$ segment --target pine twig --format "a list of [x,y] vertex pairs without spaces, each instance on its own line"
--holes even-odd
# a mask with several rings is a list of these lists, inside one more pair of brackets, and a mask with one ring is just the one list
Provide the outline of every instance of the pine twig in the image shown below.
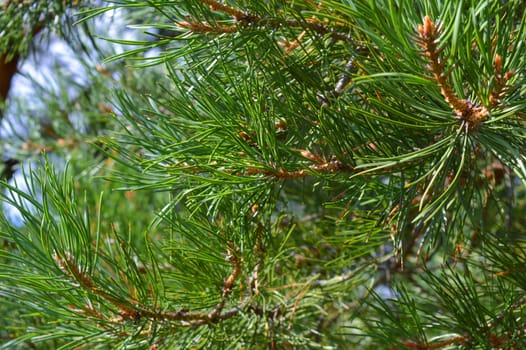
[[226,5],[218,1],[214,0],[199,0],[200,2],[209,6],[211,10],[225,13],[237,19],[238,20],[240,20],[248,16],[248,14],[240,10]]
[[321,35],[330,35],[334,40],[345,41],[350,41],[350,36],[344,33],[337,31],[314,19],[300,21],[293,19],[277,20],[279,19],[263,17],[257,14],[248,13],[233,7],[228,6],[216,0],[198,0],[202,3],[209,6],[211,10],[221,12],[232,17],[237,23],[230,26],[225,26],[204,22],[184,21],[177,23],[181,27],[196,33],[214,33],[218,34],[227,33],[233,33],[238,31],[239,27],[245,27],[254,26],[258,27],[267,26],[277,29],[284,27],[293,28],[307,28]]
[[291,179],[296,179],[306,177],[313,174],[311,172],[322,173],[327,173],[331,174],[346,172],[353,172],[353,168],[348,166],[344,164],[340,161],[335,158],[320,164],[314,164],[308,167],[308,169],[292,170],[287,170],[283,168],[279,167],[274,168],[270,170],[266,169],[252,168],[247,169],[247,175],[252,175],[259,174],[276,179],[284,180]]
[[[121,322],[125,320],[130,320],[137,321],[143,318],[154,320],[179,321],[182,326],[198,326],[213,323],[230,318],[238,314],[248,303],[248,299],[243,300],[238,306],[229,310],[223,311],[224,307],[233,287],[241,272],[242,259],[236,256],[238,250],[230,243],[227,252],[227,258],[233,266],[231,274],[224,280],[221,301],[209,312],[192,312],[185,309],[174,311],[153,311],[148,306],[142,305],[136,300],[120,300],[97,285],[92,277],[83,272],[77,265],[74,257],[70,254],[60,255],[55,253],[53,257],[60,269],[67,275],[72,277],[79,284],[81,288],[85,289],[107,301],[118,309],[117,313],[121,317],[110,319],[115,322]],[[87,307],[79,312],[84,313],[90,312],[94,315],[103,316],[99,313],[94,314],[92,308]]]
[[205,34],[212,33],[217,34],[230,33],[234,33],[238,30],[236,26],[228,26],[216,24],[211,24],[208,22],[198,22],[186,21],[182,21],[177,23],[178,26],[189,30],[195,33],[200,33]]
[[423,24],[418,26],[418,30],[419,38],[418,43],[421,47],[423,51],[423,56],[427,58],[429,62],[428,70],[433,74],[433,80],[436,81],[446,102],[451,106],[457,116],[461,121],[465,122],[469,130],[475,129],[480,123],[487,119],[489,113],[485,106],[479,106],[468,100],[459,98],[453,90],[448,81],[449,73],[444,72],[445,61],[440,58],[443,48],[438,47],[439,41],[440,27],[436,26],[429,16],[425,16]]

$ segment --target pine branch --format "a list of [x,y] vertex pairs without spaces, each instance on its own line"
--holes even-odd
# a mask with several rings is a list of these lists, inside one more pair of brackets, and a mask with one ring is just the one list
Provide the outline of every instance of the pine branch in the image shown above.
[[[204,325],[217,322],[228,319],[237,315],[239,311],[246,307],[248,300],[247,298],[238,306],[229,310],[223,311],[227,300],[241,271],[241,260],[235,255],[236,249],[230,242],[230,247],[227,253],[227,258],[233,266],[232,273],[224,280],[221,300],[209,313],[198,312],[194,312],[184,309],[177,311],[152,311],[151,307],[140,304],[136,298],[123,300],[106,291],[104,286],[97,285],[91,277],[79,269],[74,257],[70,254],[60,255],[55,253],[53,257],[56,262],[65,274],[70,276],[84,289],[100,297],[111,304],[116,307],[119,318],[112,318],[111,322],[122,322],[127,320],[138,321],[144,318],[156,320],[179,321],[181,326],[190,327]],[[79,312],[83,313],[90,313],[105,321],[107,318],[91,307],[87,306]]]
[[290,179],[296,179],[312,175],[316,173],[324,174],[353,173],[354,169],[349,166],[344,164],[334,156],[331,160],[322,159],[318,156],[316,156],[307,150],[302,150],[301,155],[306,158],[311,160],[316,163],[309,166],[308,169],[292,170],[292,171],[281,168],[276,168],[271,166],[272,170],[257,168],[248,168],[246,172],[247,175],[255,175],[259,174],[268,177],[281,180]]
[[448,79],[449,73],[444,73],[444,68],[446,61],[442,60],[440,56],[445,47],[438,48],[439,43],[440,27],[436,26],[429,16],[425,16],[423,25],[419,25],[418,29],[419,39],[419,44],[422,48],[423,54],[430,62],[429,69],[438,85],[445,100],[451,107],[459,119],[464,122],[469,130],[475,129],[479,124],[487,119],[489,113],[485,106],[478,106],[468,100],[458,98],[449,84]]
[[241,19],[245,18],[250,16],[246,13],[238,9],[225,5],[218,1],[214,0],[197,0],[200,2],[204,4],[209,6],[212,11],[218,11],[223,12],[233,17],[238,20],[243,20]]
[[[81,79],[60,79],[57,93],[35,80],[49,121],[10,146],[13,152],[34,158],[47,151],[58,169],[67,161],[70,170],[58,176],[49,162],[30,164],[35,171],[18,182],[3,183],[2,203],[19,211],[19,224],[0,214],[0,313],[0,348],[34,343],[34,348],[137,348],[146,349],[208,347],[271,348],[443,349],[458,347],[514,348],[521,345],[526,337],[524,260],[523,219],[525,164],[523,73],[526,27],[520,0],[488,3],[375,1],[263,1],[180,0],[176,1],[119,1],[83,12],[81,24],[91,28],[93,18],[122,17],[141,37],[131,39],[127,30],[104,44],[119,63],[107,70],[90,61]],[[27,15],[34,22],[38,11],[51,13],[65,2],[2,2],[19,16],[19,6],[33,12]],[[110,160],[93,164],[93,150],[83,144],[98,141]],[[70,89],[82,90],[82,96],[71,98]],[[21,112],[33,111],[23,100]]]
[[234,33],[239,31],[239,28],[260,27],[270,27],[274,29],[279,29],[283,27],[292,28],[305,28],[313,31],[321,35],[328,35],[335,40],[348,42],[351,41],[350,36],[344,33],[336,31],[331,27],[326,26],[315,19],[306,19],[305,22],[292,19],[286,19],[282,20],[271,18],[263,17],[257,14],[253,14],[225,5],[218,1],[214,0],[197,0],[200,2],[209,6],[211,10],[221,12],[232,17],[237,23],[231,26],[219,25],[216,23],[188,21],[178,22],[178,26],[189,30],[195,33],[201,33],[205,34],[210,33],[220,34],[225,33]]

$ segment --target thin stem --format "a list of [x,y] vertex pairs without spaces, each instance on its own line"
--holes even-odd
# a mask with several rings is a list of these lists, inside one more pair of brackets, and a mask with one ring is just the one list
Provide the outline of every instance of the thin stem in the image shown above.
[[[194,326],[217,322],[235,316],[239,311],[245,307],[248,301],[244,301],[241,305],[221,313],[231,292],[234,285],[240,274],[242,260],[237,257],[237,249],[230,243],[227,252],[227,257],[233,265],[232,273],[224,280],[221,301],[209,312],[193,312],[185,310],[166,312],[154,311],[134,300],[122,300],[117,298],[96,285],[91,276],[82,272],[77,265],[74,258],[71,254],[65,254],[65,256],[61,256],[55,253],[54,258],[58,265],[67,275],[72,276],[79,285],[83,288],[102,298],[119,309],[117,313],[122,317],[119,319],[113,319],[113,321],[121,321],[127,319],[137,321],[143,318],[159,320],[180,321],[182,326]],[[87,308],[81,313],[86,313],[91,308]]]
[[423,50],[423,55],[429,60],[429,71],[433,74],[433,78],[437,83],[445,100],[455,112],[459,120],[466,121],[469,130],[476,128],[482,122],[487,118],[489,114],[485,106],[478,106],[468,100],[459,98],[453,90],[448,81],[449,73],[444,72],[445,61],[440,58],[443,48],[438,48],[439,40],[440,28],[436,26],[429,16],[425,16],[423,24],[418,26],[419,44]]
[[213,33],[217,34],[230,33],[234,33],[238,31],[240,27],[261,27],[266,26],[275,29],[286,28],[296,28],[309,29],[321,35],[329,34],[333,39],[341,41],[350,41],[350,36],[344,33],[336,31],[315,19],[308,19],[301,21],[290,19],[281,20],[273,18],[261,17],[260,15],[247,13],[243,11],[223,4],[218,1],[212,0],[198,0],[202,3],[209,6],[212,10],[221,12],[230,16],[236,20],[237,24],[229,26],[224,26],[213,23],[205,22],[184,21],[177,23],[181,27],[196,33]]

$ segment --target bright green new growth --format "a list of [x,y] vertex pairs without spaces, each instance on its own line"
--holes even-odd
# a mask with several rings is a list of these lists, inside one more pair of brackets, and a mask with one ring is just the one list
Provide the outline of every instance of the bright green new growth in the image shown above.
[[[112,55],[103,49],[88,54],[105,58],[105,66],[91,67],[93,75],[87,99],[72,102],[89,126],[86,132],[64,125],[61,113],[52,122],[58,132],[45,139],[36,137],[21,144],[16,157],[26,159],[46,153],[38,169],[14,183],[4,183],[3,201],[18,209],[24,222],[20,225],[1,218],[0,285],[0,343],[4,348],[121,349],[261,348],[278,349],[371,349],[522,348],[526,341],[525,215],[526,19],[524,1],[391,1],[387,0],[221,1],[214,0],[144,1],[125,0],[89,5],[70,3],[62,16],[73,16],[86,33],[63,32],[96,41],[94,21],[107,15],[123,16],[129,28],[148,35],[136,40],[105,38],[116,45],[126,45],[126,50]],[[28,3],[6,1],[0,22],[19,21]]]

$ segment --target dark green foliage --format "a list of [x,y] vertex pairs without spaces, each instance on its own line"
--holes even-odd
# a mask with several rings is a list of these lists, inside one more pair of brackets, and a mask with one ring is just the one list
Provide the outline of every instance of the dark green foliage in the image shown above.
[[[523,1],[335,1],[273,1],[109,1],[86,8],[79,4],[57,3],[68,22],[75,18],[93,44],[91,55],[107,65],[94,68],[83,98],[55,105],[41,93],[50,110],[70,114],[72,105],[90,127],[82,132],[53,118],[55,133],[31,141],[50,143],[46,154],[22,178],[27,187],[5,182],[3,200],[17,209],[24,220],[18,225],[4,217],[1,222],[0,282],[1,344],[6,348],[106,348],[351,349],[521,349],[525,343],[525,209],[526,23]],[[137,40],[111,37],[100,43],[95,20],[114,15],[135,31]],[[21,140],[16,159],[39,158],[39,152],[23,152],[27,140]],[[0,16],[3,22],[20,15],[12,4]],[[126,49],[103,49],[110,43]],[[24,45],[13,49],[24,55]]]

